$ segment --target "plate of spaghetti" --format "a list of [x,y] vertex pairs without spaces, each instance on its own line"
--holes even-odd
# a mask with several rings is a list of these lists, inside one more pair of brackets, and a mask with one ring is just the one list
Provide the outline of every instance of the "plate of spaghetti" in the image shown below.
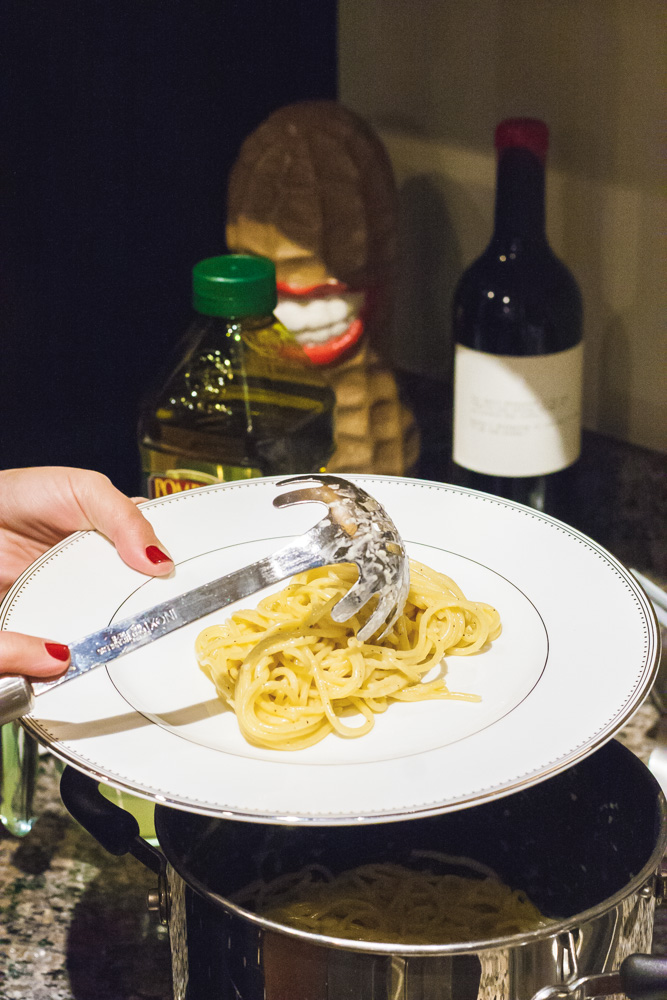
[[[657,670],[658,630],[650,604],[630,573],[607,551],[573,528],[529,508],[482,493],[419,480],[376,476],[349,476],[383,505],[401,533],[410,557],[410,592],[403,612],[383,641],[358,639],[359,620],[336,624],[328,612],[357,576],[354,565],[338,565],[310,571],[180,629],[77,680],[40,694],[25,726],[59,758],[119,789],[169,805],[208,815],[274,823],[344,824],[398,820],[474,805],[530,785],[560,772],[610,739],[643,700]],[[108,541],[94,532],[77,532],[46,553],[22,575],[0,606],[0,628],[46,635],[65,643],[262,558],[307,530],[322,516],[317,503],[277,509],[272,504],[280,479],[255,479],[202,488],[147,502],[141,506],[176,561],[172,577],[150,580],[123,564]]]

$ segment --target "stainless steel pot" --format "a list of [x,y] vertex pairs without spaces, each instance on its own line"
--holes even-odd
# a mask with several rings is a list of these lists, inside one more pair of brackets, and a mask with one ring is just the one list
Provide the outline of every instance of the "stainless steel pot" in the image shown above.
[[[667,998],[667,960],[649,957],[655,906],[667,896],[667,871],[661,868],[667,845],[667,803],[651,773],[628,749],[613,741],[577,765],[540,785],[484,805],[428,819],[341,828],[272,826],[217,820],[156,805],[155,820],[161,852],[140,840],[134,818],[102,798],[92,780],[67,767],[61,783],[62,798],[70,812],[113,854],[132,852],[159,874],[158,889],[149,902],[169,924],[176,1000],[552,1000],[605,997],[657,1000]],[[473,857],[493,867],[508,884],[522,888],[554,924],[524,935],[453,945],[399,945],[336,940],[279,926],[230,902],[230,896],[260,875],[266,879],[317,860],[337,871],[373,860],[404,861],[413,849],[428,849]]]

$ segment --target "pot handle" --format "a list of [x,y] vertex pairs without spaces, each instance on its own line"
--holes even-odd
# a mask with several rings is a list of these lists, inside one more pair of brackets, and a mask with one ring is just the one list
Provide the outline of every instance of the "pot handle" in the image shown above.
[[667,1000],[667,959],[645,954],[633,954],[625,959],[617,971],[584,976],[572,982],[558,986],[544,987],[531,1000],[583,1000],[590,997],[609,997],[618,995],[621,991],[630,1000]]
[[629,1000],[664,1000],[667,996],[667,958],[662,958],[650,955],[634,954],[625,959],[620,967],[620,976],[622,988]]
[[102,795],[96,780],[68,765],[64,769],[60,783],[61,798],[69,813],[112,855],[119,856],[130,853],[156,874],[161,874],[166,866],[163,854],[140,837],[139,825],[134,816]]

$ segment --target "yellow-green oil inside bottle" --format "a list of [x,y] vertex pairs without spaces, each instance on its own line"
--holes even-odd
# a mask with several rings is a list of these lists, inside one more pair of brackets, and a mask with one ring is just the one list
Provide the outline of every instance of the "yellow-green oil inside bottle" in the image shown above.
[[180,360],[158,389],[150,394],[143,408],[138,433],[146,493],[150,496],[159,496],[208,483],[261,476],[307,473],[324,469],[333,449],[333,421],[334,393],[291,335],[273,316],[235,319],[198,315],[186,338]]

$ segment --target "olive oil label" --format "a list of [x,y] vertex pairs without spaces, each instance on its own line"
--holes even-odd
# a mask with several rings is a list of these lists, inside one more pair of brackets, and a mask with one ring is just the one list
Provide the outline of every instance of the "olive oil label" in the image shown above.
[[453,459],[458,465],[482,474],[515,477],[544,475],[559,471],[576,461],[580,453],[583,344],[548,355],[521,357],[492,354],[457,345],[455,350]]
[[151,499],[163,497],[208,485],[234,480],[256,478],[262,475],[261,471],[253,468],[210,464],[210,470],[185,468],[172,468],[157,472],[150,472],[146,474],[147,495]]

